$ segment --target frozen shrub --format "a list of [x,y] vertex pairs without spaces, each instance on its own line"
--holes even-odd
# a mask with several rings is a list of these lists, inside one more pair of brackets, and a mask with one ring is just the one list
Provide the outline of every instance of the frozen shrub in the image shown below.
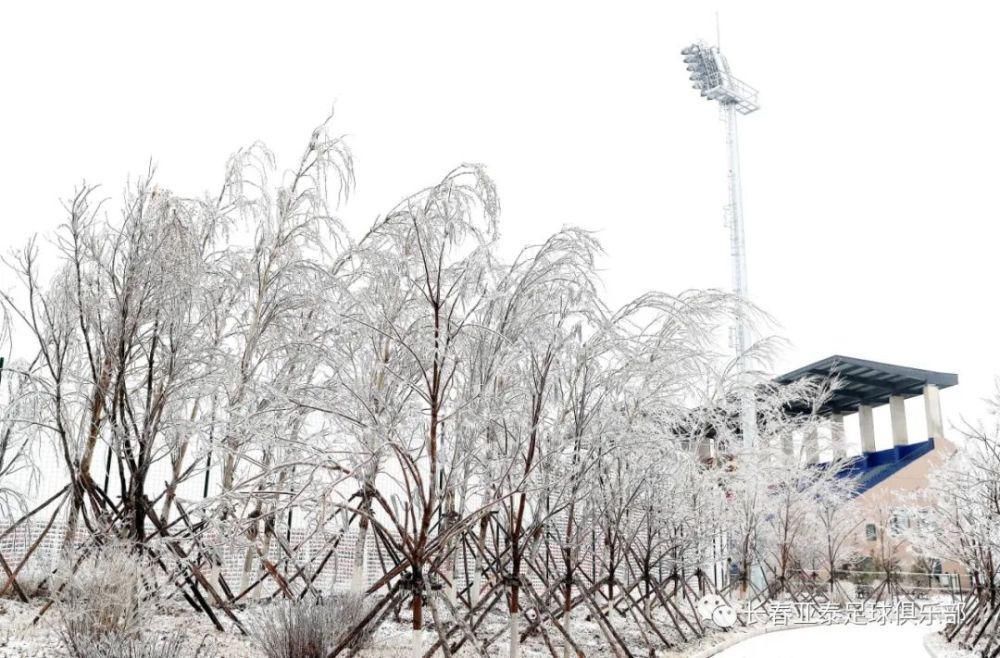
[[[360,623],[369,609],[362,595],[344,594],[334,596],[323,602],[286,602],[266,608],[254,627],[254,634],[267,658],[325,658],[343,637]],[[371,637],[372,628],[367,628],[349,644],[354,649],[361,648]]]
[[324,605],[309,602],[291,603],[286,602],[272,606],[266,609],[254,630],[254,634],[267,658],[321,658],[329,654],[328,647],[332,649],[327,628],[328,609]]
[[158,638],[142,632],[148,621],[146,613],[148,606],[143,604],[147,594],[143,577],[144,570],[148,565],[139,556],[122,546],[114,545],[99,549],[78,563],[69,560],[60,567],[61,590],[60,594],[61,638],[72,658],[177,658],[200,655],[201,647],[194,653],[184,651],[184,635],[177,633]]
[[[335,635],[338,642],[344,635],[359,625],[371,609],[363,594],[357,593],[344,593],[331,596],[326,603],[330,610],[330,631]],[[375,629],[374,624],[369,623],[348,646],[354,649],[360,649],[369,642]]]
[[173,633],[163,638],[158,638],[142,635],[130,635],[114,632],[98,635],[83,633],[72,634],[64,630],[63,640],[72,658],[196,658],[201,655],[201,646],[193,653],[185,651],[185,641],[182,633]]
[[64,634],[74,639],[87,635],[99,638],[104,636],[131,637],[137,635],[142,626],[142,563],[124,547],[112,546],[103,548],[86,557],[73,569],[74,561],[68,560],[60,567],[61,591],[59,595]]

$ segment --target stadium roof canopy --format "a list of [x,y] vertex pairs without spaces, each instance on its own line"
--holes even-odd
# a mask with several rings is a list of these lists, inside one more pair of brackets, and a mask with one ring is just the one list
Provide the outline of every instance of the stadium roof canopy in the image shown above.
[[[891,395],[898,395],[907,398],[923,394],[924,385],[933,385],[941,389],[956,385],[959,381],[956,374],[932,371],[883,363],[838,355],[833,355],[775,378],[778,383],[788,384],[806,378],[837,379],[840,385],[817,411],[821,416],[836,413],[845,414],[855,412],[860,405],[877,406],[887,404]],[[807,414],[812,409],[795,409]]]

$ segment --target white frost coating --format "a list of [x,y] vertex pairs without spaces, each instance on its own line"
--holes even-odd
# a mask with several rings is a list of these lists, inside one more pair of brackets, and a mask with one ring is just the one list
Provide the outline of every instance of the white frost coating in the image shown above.
[[519,613],[510,613],[508,623],[509,654],[509,658],[519,658],[521,648],[519,635],[520,621],[521,614]]

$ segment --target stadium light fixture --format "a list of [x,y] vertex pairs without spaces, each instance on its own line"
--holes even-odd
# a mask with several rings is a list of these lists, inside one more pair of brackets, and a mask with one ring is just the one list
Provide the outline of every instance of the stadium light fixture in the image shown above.
[[[726,210],[726,222],[730,230],[730,249],[732,260],[732,287],[740,302],[737,319],[731,335],[731,346],[735,351],[741,373],[747,373],[746,353],[751,343],[750,330],[744,308],[748,293],[737,120],[738,116],[752,113],[759,109],[758,91],[732,75],[727,61],[718,47],[696,42],[680,50],[694,89],[705,99],[719,103],[727,127],[729,204]],[[756,440],[756,406],[750,394],[745,392],[741,410],[741,422],[744,444],[748,449]]]

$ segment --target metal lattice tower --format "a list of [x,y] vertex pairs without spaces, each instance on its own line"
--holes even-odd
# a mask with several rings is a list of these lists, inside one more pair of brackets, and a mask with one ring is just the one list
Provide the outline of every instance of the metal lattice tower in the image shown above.
[[[741,375],[747,373],[746,353],[751,344],[750,328],[745,313],[745,304],[748,299],[748,291],[738,135],[738,116],[749,114],[759,109],[757,90],[731,75],[727,61],[718,48],[699,42],[684,48],[681,52],[694,87],[707,100],[718,102],[727,128],[729,204],[726,213],[727,224],[730,230],[730,249],[732,261],[732,289],[740,302],[730,344],[735,351]],[[744,444],[747,448],[753,445],[756,433],[756,409],[751,395],[744,393],[741,407],[741,422]]]

